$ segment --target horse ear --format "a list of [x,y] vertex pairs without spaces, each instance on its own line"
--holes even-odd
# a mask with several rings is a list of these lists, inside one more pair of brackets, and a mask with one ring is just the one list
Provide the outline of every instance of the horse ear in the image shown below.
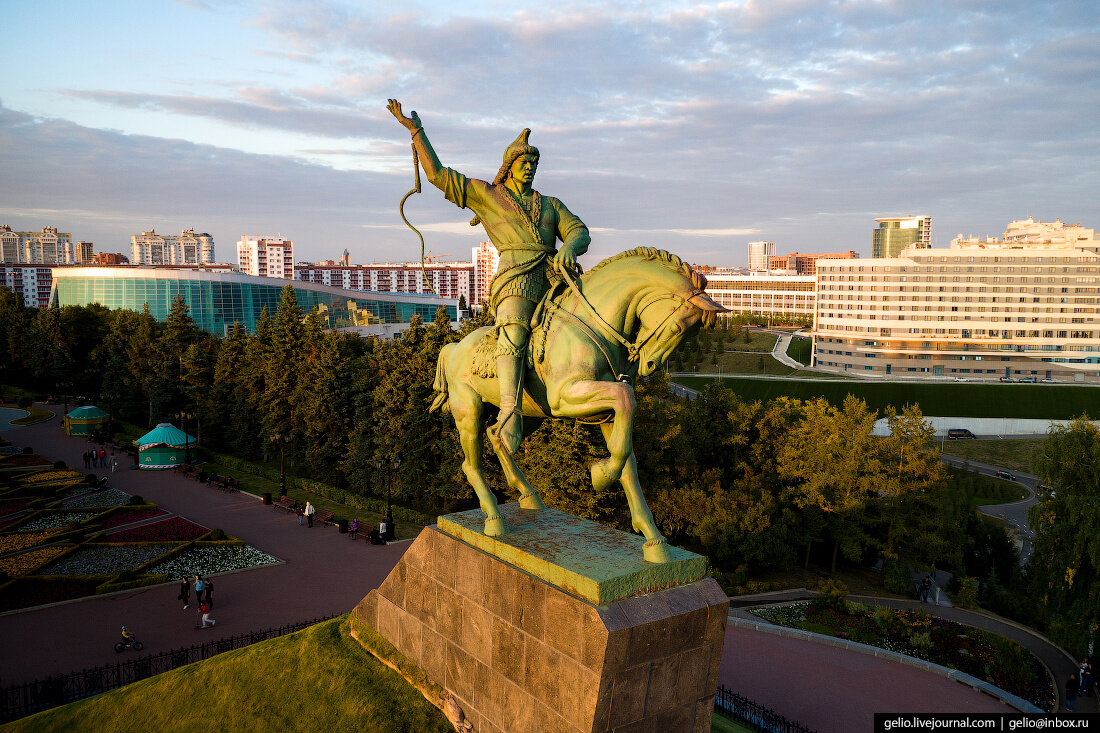
[[730,309],[722,306],[705,293],[701,292],[688,298],[688,302],[701,310],[708,312],[720,313],[725,312],[730,312]]

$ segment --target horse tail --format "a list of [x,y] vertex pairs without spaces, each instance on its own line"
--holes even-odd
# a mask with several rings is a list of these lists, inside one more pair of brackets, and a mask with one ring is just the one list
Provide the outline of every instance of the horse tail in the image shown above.
[[429,409],[429,413],[440,409],[443,413],[449,412],[449,407],[448,402],[449,398],[445,364],[448,351],[453,348],[456,344],[446,344],[441,349],[437,362],[436,376],[433,386],[436,396],[432,404]]

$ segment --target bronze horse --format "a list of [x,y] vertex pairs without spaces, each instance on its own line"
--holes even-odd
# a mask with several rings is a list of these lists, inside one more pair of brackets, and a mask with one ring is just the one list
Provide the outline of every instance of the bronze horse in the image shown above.
[[[629,379],[650,374],[660,367],[684,337],[716,322],[716,313],[726,311],[703,292],[707,281],[676,256],[654,248],[640,247],[604,260],[573,283],[566,273],[570,288],[541,306],[542,317],[532,336],[532,358],[526,373],[522,406],[525,438],[549,417],[599,421],[610,456],[591,465],[592,484],[598,492],[620,479],[626,493],[633,529],[646,537],[642,553],[649,562],[666,562],[671,558],[665,540],[655,523],[641,488],[631,441],[636,400]],[[487,327],[468,334],[461,342],[442,347],[434,387],[437,395],[431,409],[449,409],[455,419],[464,456],[463,469],[486,515],[484,534],[498,537],[507,531],[495,497],[487,485],[481,468],[482,433],[486,420],[484,403],[499,404],[498,380],[479,374],[477,350],[491,329]],[[536,490],[530,485],[492,428],[486,431],[510,486],[520,494],[520,508],[534,510],[546,508]]]

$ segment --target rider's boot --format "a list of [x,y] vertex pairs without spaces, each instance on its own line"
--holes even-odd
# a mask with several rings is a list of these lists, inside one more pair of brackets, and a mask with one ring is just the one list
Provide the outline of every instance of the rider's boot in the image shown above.
[[517,451],[522,439],[522,396],[523,356],[501,355],[496,358],[497,375],[500,393],[500,408],[496,428],[497,433],[504,447],[513,454]]

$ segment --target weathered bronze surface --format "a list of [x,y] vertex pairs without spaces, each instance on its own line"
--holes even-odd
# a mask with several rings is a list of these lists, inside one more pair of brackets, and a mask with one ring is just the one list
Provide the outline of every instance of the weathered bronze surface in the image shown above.
[[486,432],[522,509],[544,509],[544,503],[512,459],[522,439],[549,417],[599,421],[611,456],[590,466],[593,485],[597,492],[620,480],[626,493],[634,530],[644,535],[644,559],[662,564],[673,559],[642,494],[631,442],[635,404],[631,380],[656,371],[685,336],[715,321],[715,314],[725,310],[705,294],[706,279],[673,254],[645,246],[612,256],[578,278],[576,256],[587,251],[590,239],[587,227],[558,200],[541,195],[531,187],[540,152],[528,144],[527,129],[507,149],[494,183],[468,178],[441,165],[415,112],[406,118],[398,101],[389,99],[389,110],[412,134],[413,146],[428,178],[452,202],[477,214],[471,224],[480,223],[500,253],[500,266],[490,286],[490,304],[496,325],[470,333],[462,342],[445,346],[439,356],[433,409],[449,409],[455,418],[465,459],[462,469],[476,492],[485,518],[484,535],[501,536],[508,531],[480,467],[486,403],[500,407],[497,423]]

